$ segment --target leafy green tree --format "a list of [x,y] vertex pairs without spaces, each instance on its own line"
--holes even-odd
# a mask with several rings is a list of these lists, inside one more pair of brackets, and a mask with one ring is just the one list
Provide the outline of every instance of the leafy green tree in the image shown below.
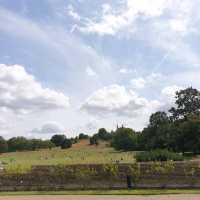
[[101,128],[99,129],[97,134],[99,139],[107,141],[112,139],[112,135],[108,132],[107,131],[105,128]]
[[54,135],[53,137],[52,135],[51,142],[55,144],[55,146],[59,147],[60,146],[61,146],[66,139],[66,136],[64,135]]
[[0,153],[4,153],[8,151],[8,145],[6,141],[3,137],[0,136]]
[[138,135],[132,129],[128,128],[127,128],[122,127],[117,129],[113,136],[112,143],[112,145],[115,149],[120,150],[124,150],[128,151],[133,150],[137,150],[138,146]]
[[149,123],[149,127],[157,128],[158,127],[164,124],[167,124],[169,121],[169,119],[166,113],[164,112],[159,112],[161,111],[154,113],[150,116]]
[[159,148],[168,148],[168,144],[170,136],[168,130],[170,122],[169,118],[165,112],[159,112],[161,111],[154,113],[150,116],[149,123],[148,127],[143,129],[140,139],[140,146],[147,150]]
[[62,150],[63,149],[67,149],[71,147],[72,147],[72,143],[71,139],[65,139],[61,145]]
[[179,123],[179,129],[181,134],[177,137],[178,150],[184,153],[185,152],[192,152],[198,154],[196,153],[200,153],[200,117],[198,120],[190,119],[181,123]]
[[176,100],[175,105],[176,103],[176,106],[171,108],[169,111],[171,113],[173,121],[174,120],[185,119],[190,115],[196,115],[200,116],[200,91],[191,87],[188,88],[183,90],[181,90],[176,92],[176,97],[175,95]]

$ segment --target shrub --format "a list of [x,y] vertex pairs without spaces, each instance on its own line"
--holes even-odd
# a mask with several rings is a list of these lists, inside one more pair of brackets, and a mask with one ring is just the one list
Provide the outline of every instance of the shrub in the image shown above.
[[54,135],[53,137],[52,135],[51,142],[55,144],[55,146],[59,147],[60,146],[62,145],[66,138],[66,136],[64,135]]
[[72,141],[69,139],[65,139],[61,145],[61,148],[64,149],[70,148],[72,145]]
[[0,136],[0,153],[4,153],[8,151],[8,145],[6,141],[3,137]]
[[30,144],[30,148],[26,150],[30,150],[30,149],[32,150],[45,149],[49,148],[50,149],[54,147],[55,147],[54,143],[53,143],[49,140],[34,139],[28,141]]
[[181,161],[185,158],[182,155],[177,153],[171,152],[167,150],[161,150],[157,149],[159,150],[155,150],[147,152],[141,152],[136,154],[136,160],[139,162],[157,161],[171,161],[169,160],[176,161]]

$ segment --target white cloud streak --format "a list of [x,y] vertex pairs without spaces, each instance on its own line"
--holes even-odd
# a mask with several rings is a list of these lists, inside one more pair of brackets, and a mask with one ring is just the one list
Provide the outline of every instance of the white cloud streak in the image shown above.
[[91,33],[96,33],[100,35],[107,35],[105,34],[113,35],[126,28],[133,25],[136,21],[138,17],[143,16],[149,18],[161,16],[165,10],[169,7],[171,1],[161,0],[126,0],[124,4],[126,4],[121,9],[117,10],[110,7],[109,4],[105,4],[108,6],[103,6],[102,16],[101,16],[99,21],[88,20],[88,21],[85,26],[79,28],[82,32]]

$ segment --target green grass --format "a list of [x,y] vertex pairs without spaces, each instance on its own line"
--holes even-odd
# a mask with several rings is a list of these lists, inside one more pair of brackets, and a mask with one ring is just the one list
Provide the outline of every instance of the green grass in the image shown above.
[[88,145],[84,145],[79,147],[74,147],[66,150],[62,150],[57,148],[50,150],[31,151],[27,152],[19,152],[0,154],[0,161],[3,163],[6,170],[11,173],[14,172],[19,172],[17,173],[29,171],[32,165],[53,165],[62,164],[66,165],[73,164],[89,164],[112,163],[116,163],[117,161],[121,163],[130,163],[135,162],[134,156],[133,152],[120,152],[116,151],[112,148],[103,146],[97,147],[92,147]]
[[39,191],[35,192],[0,192],[0,196],[17,196],[36,195],[160,195],[179,194],[200,194],[200,190],[196,189],[153,189],[137,189],[135,190],[94,190],[72,191],[68,191],[46,192]]

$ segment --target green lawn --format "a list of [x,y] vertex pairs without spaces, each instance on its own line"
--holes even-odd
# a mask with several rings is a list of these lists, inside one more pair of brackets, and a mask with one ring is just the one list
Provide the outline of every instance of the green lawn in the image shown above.
[[84,145],[79,147],[74,147],[66,150],[62,150],[57,148],[50,150],[46,150],[34,151],[24,152],[6,153],[0,155],[0,160],[4,165],[5,169],[9,172],[20,172],[24,171],[29,170],[31,166],[36,165],[42,165],[73,164],[87,164],[110,163],[115,163],[116,161],[122,163],[130,163],[135,161],[133,152],[119,152],[109,147],[102,146],[98,147],[92,147],[88,145]]
[[94,190],[72,191],[68,191],[46,192],[36,191],[38,192],[0,192],[0,196],[12,196],[36,195],[157,195],[176,194],[200,194],[200,190],[196,189],[159,189],[137,189],[135,190]]

